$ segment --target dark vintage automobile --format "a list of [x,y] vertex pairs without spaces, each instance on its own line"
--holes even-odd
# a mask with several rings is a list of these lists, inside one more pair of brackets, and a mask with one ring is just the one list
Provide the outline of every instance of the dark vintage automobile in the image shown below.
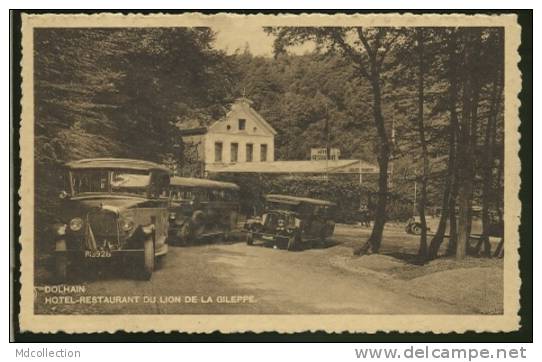
[[[477,236],[481,235],[483,232],[482,215],[482,208],[476,205],[471,208],[471,215],[470,234]],[[502,237],[503,233],[503,224],[496,213],[490,213],[489,226],[489,236]],[[426,215],[426,221],[427,231],[430,233],[435,233],[438,229],[441,214],[440,213],[440,209],[436,209],[434,213],[428,212]],[[422,231],[421,221],[420,216],[416,215],[408,219],[404,230],[409,234],[420,235]],[[448,222],[444,234],[449,235],[450,226]],[[457,216],[459,211],[457,208],[455,211]]]
[[56,274],[59,281],[70,277],[70,267],[88,263],[96,263],[104,260],[129,261],[136,263],[138,274],[145,279],[150,279],[155,267],[155,257],[166,255],[168,248],[166,242],[168,227],[168,193],[170,174],[168,169],[152,162],[126,159],[103,158],[99,159],[84,159],[66,164],[65,190],[61,192],[62,206],[59,211],[59,222],[53,226],[56,243]]
[[305,246],[311,246],[315,243],[325,243],[326,239],[333,235],[335,224],[334,219],[335,207],[334,203],[322,200],[284,195],[270,194],[265,197],[266,204],[263,214],[259,217],[247,221],[245,225],[247,232],[247,244],[252,245],[258,241],[274,246],[291,250],[297,250]]
[[239,188],[236,184],[206,179],[181,177],[171,177],[170,192],[169,234],[170,243],[185,245],[189,243],[201,241],[205,238],[220,237],[224,239],[228,239],[230,232],[236,227],[239,209]]

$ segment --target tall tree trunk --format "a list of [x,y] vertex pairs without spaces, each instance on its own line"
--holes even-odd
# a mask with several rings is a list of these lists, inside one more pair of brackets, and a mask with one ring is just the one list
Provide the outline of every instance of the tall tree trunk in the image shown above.
[[465,55],[465,74],[464,79],[462,113],[460,137],[460,156],[459,161],[461,166],[459,175],[458,200],[459,209],[458,220],[458,235],[456,257],[463,258],[466,254],[470,236],[470,224],[472,201],[474,186],[474,156],[476,141],[478,100],[479,96],[479,86],[477,70],[477,65],[479,61],[481,36],[480,29],[475,28],[466,30]]
[[371,82],[373,97],[373,116],[378,136],[378,153],[377,157],[379,168],[378,190],[377,203],[375,213],[375,220],[371,234],[367,242],[362,246],[354,250],[354,255],[362,255],[370,250],[373,253],[378,253],[380,249],[384,226],[386,222],[387,214],[386,209],[388,194],[388,168],[390,156],[390,146],[384,122],[381,105],[381,98],[380,75],[378,70],[373,65],[372,70]]
[[[501,204],[502,200],[496,197],[494,200],[499,222],[499,227],[502,234],[501,239],[495,251],[494,256],[501,258],[504,256],[504,226],[503,213],[501,209]],[[503,182],[504,174],[504,150],[499,152],[497,159],[498,161],[497,188],[499,191]],[[502,197],[504,193],[498,192],[498,194]]]
[[422,161],[423,163],[421,179],[421,193],[418,208],[420,218],[421,228],[420,243],[418,253],[419,256],[426,258],[428,253],[427,238],[427,226],[425,214],[425,210],[427,201],[427,187],[429,167],[427,144],[425,136],[424,115],[424,76],[425,72],[424,57],[424,39],[423,28],[418,28],[416,32],[418,44],[418,54],[419,58],[418,63],[419,72],[418,81],[418,127],[419,137],[422,153]]
[[457,237],[458,233],[457,228],[457,217],[456,210],[458,190],[458,173],[459,171],[457,166],[454,171],[454,175],[452,177],[452,183],[449,201],[448,207],[450,211],[449,215],[450,227],[449,236],[449,240],[446,252],[446,256],[451,256],[456,255],[457,249]]
[[382,67],[387,53],[390,49],[398,35],[398,33],[393,37],[384,45],[383,40],[389,31],[383,28],[378,29],[372,45],[368,39],[362,27],[357,27],[356,31],[358,35],[359,41],[363,46],[368,57],[367,62],[361,61],[359,56],[355,55],[356,51],[351,47],[346,44],[345,39],[340,36],[333,38],[337,43],[345,52],[349,56],[354,59],[358,66],[358,70],[371,84],[373,99],[373,117],[378,136],[378,154],[377,158],[379,166],[378,197],[375,213],[375,220],[371,235],[364,245],[354,250],[354,254],[360,255],[370,250],[375,253],[379,252],[382,240],[383,229],[387,218],[387,213],[386,208],[388,196],[388,168],[390,156],[390,142],[386,130],[384,117],[382,113],[381,74]]
[[383,230],[386,220],[386,209],[388,194],[388,169],[390,154],[388,137],[384,123],[384,118],[382,114],[381,103],[380,75],[374,77],[372,82],[373,94],[373,108],[375,124],[379,136],[378,147],[379,152],[378,156],[379,172],[379,176],[378,185],[379,185],[376,211],[375,216],[375,221],[369,241],[372,253],[378,253],[381,245]]
[[[450,210],[455,213],[455,209],[450,209],[450,200],[456,166],[456,138],[458,121],[457,108],[457,97],[458,93],[457,80],[457,66],[458,58],[456,54],[457,42],[457,33],[453,31],[448,42],[449,58],[448,64],[449,70],[449,110],[450,114],[449,137],[449,145],[447,169],[442,201],[441,214],[436,232],[431,241],[429,249],[429,257],[434,258],[438,255],[438,251],[444,239],[447,224],[450,214]],[[455,205],[455,201],[452,203]]]
[[[500,103],[502,88],[502,77],[501,68],[502,64],[500,51],[497,51],[497,59],[492,87],[490,106],[485,135],[484,150],[483,178],[482,195],[482,235],[480,241],[484,247],[482,255],[487,256],[491,256],[491,246],[489,240],[491,221],[489,212],[491,205],[494,163],[494,152],[496,140],[496,123],[500,108]],[[499,49],[502,45],[500,31],[496,36],[495,46]],[[479,252],[479,246],[476,251]]]

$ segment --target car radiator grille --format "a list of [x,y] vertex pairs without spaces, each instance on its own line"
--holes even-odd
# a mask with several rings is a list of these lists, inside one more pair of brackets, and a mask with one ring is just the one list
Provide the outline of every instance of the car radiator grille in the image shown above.
[[118,220],[116,214],[109,211],[102,211],[104,210],[88,214],[87,219],[86,247],[91,250],[100,249],[107,244],[115,248],[119,245],[119,239]]

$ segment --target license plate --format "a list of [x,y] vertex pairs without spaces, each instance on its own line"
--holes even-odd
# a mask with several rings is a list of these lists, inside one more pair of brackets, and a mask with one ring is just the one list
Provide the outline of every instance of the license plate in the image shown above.
[[91,251],[87,250],[84,255],[86,259],[87,258],[110,258],[111,256],[111,252],[109,251],[99,251],[101,250]]

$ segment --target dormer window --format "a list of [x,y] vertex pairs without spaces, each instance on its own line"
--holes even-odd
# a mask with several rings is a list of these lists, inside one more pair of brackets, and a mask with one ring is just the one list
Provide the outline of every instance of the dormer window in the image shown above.
[[246,119],[238,119],[238,124],[239,130],[245,130],[246,128]]

